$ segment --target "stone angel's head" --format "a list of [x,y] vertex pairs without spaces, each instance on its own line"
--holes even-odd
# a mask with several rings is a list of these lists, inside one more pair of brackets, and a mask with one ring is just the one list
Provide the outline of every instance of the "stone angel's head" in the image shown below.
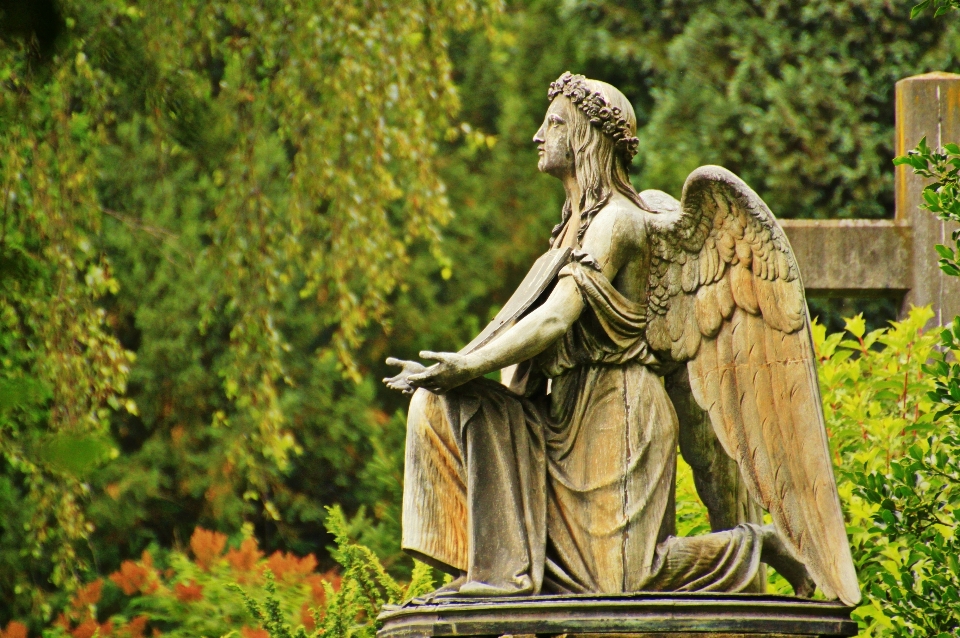
[[[578,183],[582,201],[578,203],[581,211],[589,210],[608,199],[614,189],[641,204],[639,197],[629,181],[628,170],[639,143],[636,133],[636,118],[634,110],[628,99],[617,89],[609,84],[566,72],[551,84],[548,94],[550,104],[542,124],[532,140],[537,144],[539,155],[538,169],[542,172],[563,179],[574,177]],[[569,214],[569,201],[565,206],[564,222]]]
[[637,149],[635,112],[628,99],[612,85],[566,72],[551,85],[548,95],[551,101],[542,125],[534,137],[540,156],[538,167],[541,171],[561,178],[580,169],[605,172],[601,167],[619,167],[625,172]]

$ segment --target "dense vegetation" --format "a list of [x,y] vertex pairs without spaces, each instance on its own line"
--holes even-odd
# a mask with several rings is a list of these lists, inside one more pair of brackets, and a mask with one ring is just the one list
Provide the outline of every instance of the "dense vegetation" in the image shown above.
[[[839,488],[848,519],[848,529],[866,600],[854,614],[862,623],[864,636],[906,636],[937,633],[960,622],[954,594],[960,581],[953,521],[960,513],[957,467],[960,445],[954,424],[935,424],[934,377],[921,372],[939,338],[936,332],[922,330],[933,314],[925,307],[890,327],[867,332],[862,316],[847,320],[846,332],[829,334],[818,324],[814,333],[827,424],[836,457]],[[291,638],[295,636],[372,637],[376,609],[386,602],[400,602],[432,588],[432,575],[425,565],[417,564],[406,586],[398,584],[371,550],[350,540],[362,531],[363,520],[348,524],[339,508],[333,508],[326,522],[337,542],[333,554],[340,568],[323,571],[313,553],[302,557],[284,551],[264,552],[249,527],[230,535],[197,527],[181,549],[152,545],[138,557],[124,560],[114,572],[87,582],[76,591],[44,635],[55,637],[91,638],[98,629],[102,636],[141,636],[148,628],[173,636],[223,636],[233,629],[246,638]],[[681,461],[678,484],[678,533],[686,535],[709,531],[706,511],[696,496],[690,469]],[[8,638],[24,638],[27,626],[15,620],[2,635]],[[770,591],[790,594],[787,582],[770,571]]]
[[[960,49],[956,25],[882,0],[570,2],[394,1],[389,12],[365,0],[144,2],[47,0],[0,16],[0,197],[0,509],[0,620],[29,619],[35,630],[80,600],[70,632],[91,619],[88,583],[144,565],[146,550],[175,572],[161,583],[172,592],[207,578],[185,557],[198,528],[228,535],[236,552],[314,556],[322,572],[334,567],[324,506],[339,502],[349,514],[352,534],[382,557],[393,575],[409,579],[411,567],[396,551],[404,401],[379,387],[385,355],[412,356],[420,349],[455,349],[477,332],[544,246],[562,204],[559,185],[536,172],[530,139],[543,114],[546,85],[567,68],[620,86],[637,107],[642,147],[635,164],[634,184],[677,193],[688,170],[702,163],[720,163],[741,174],[782,217],[880,217],[892,214],[893,83],[909,74],[955,68]],[[855,527],[867,535],[885,500],[883,482],[901,453],[921,464],[937,455],[918,379],[907,376],[910,400],[862,382],[862,369],[835,387],[853,386],[836,407],[838,461],[858,458],[846,488]],[[107,580],[97,612],[101,625],[114,612],[136,617],[115,581]],[[885,332],[885,371],[903,356],[914,339],[917,326]],[[864,574],[882,563],[871,551],[901,552],[888,544],[862,541]],[[882,442],[892,453],[883,459],[856,456]],[[830,361],[858,349],[834,343]],[[882,339],[853,324],[854,339]],[[871,362],[869,345],[848,362]]]

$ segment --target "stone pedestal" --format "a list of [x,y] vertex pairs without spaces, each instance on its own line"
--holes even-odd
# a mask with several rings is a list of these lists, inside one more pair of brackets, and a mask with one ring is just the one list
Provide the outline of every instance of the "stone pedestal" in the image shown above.
[[379,617],[383,624],[377,638],[409,638],[523,635],[531,637],[562,636],[582,638],[697,638],[826,637],[855,636],[858,624],[850,619],[851,608],[835,602],[815,601],[786,596],[754,594],[671,594],[637,593],[620,595],[574,595],[476,599],[466,598],[445,599],[441,602],[412,602],[402,606],[387,606]]

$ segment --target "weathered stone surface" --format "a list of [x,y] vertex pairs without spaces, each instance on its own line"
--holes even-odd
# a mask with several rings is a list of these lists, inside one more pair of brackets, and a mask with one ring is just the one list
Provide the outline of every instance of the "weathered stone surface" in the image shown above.
[[[918,210],[925,181],[906,166],[898,166],[895,175],[896,217],[900,223],[909,223],[913,229],[913,248],[914,260],[913,283],[904,300],[904,310],[908,309],[910,304],[932,304],[936,323],[948,322],[960,312],[960,278],[946,276],[939,270],[934,245],[940,243],[951,244],[950,234],[959,227],[939,221],[931,213]],[[930,147],[937,148],[948,142],[960,142],[960,75],[947,73],[931,73],[903,79],[896,86],[896,153],[901,156],[916,146],[924,135]]]
[[[933,214],[919,209],[925,180],[913,174],[911,167],[899,166],[895,172],[896,200],[895,220],[781,220],[781,224],[790,240],[802,273],[807,294],[811,297],[890,297],[902,300],[904,314],[914,305],[932,305],[935,312],[933,323],[948,322],[960,312],[960,279],[946,276],[939,270],[934,246],[939,243],[950,244],[950,234],[959,227],[938,220]],[[896,153],[901,156],[915,147],[924,136],[931,147],[938,147],[945,143],[960,141],[960,75],[947,73],[931,73],[902,79],[896,86]]]
[[857,624],[850,619],[850,608],[834,602],[803,600],[784,596],[736,594],[675,594],[666,595],[644,594],[597,596],[547,596],[500,599],[449,599],[439,603],[415,604],[387,608],[380,616],[383,626],[377,638],[397,638],[523,635],[552,636],[564,635],[580,638],[611,638],[618,636],[635,638],[659,636],[701,638],[808,636],[852,636],[857,634]]
[[[840,635],[843,619],[808,618],[810,610],[847,609],[798,605],[786,599],[701,597],[677,600],[648,592],[746,592],[762,587],[764,562],[786,577],[799,597],[809,598],[818,587],[826,597],[854,607],[861,599],[828,449],[802,281],[792,247],[769,208],[742,179],[720,166],[702,166],[688,176],[680,200],[660,191],[635,192],[626,173],[636,145],[635,120],[629,101],[613,86],[566,73],[550,87],[550,106],[533,141],[538,145],[540,170],[562,180],[567,197],[551,236],[551,247],[493,323],[460,353],[421,352],[435,364],[387,359],[403,371],[383,381],[392,389],[413,394],[407,420],[402,531],[402,548],[454,578],[434,594],[448,602],[431,608],[454,616],[449,635],[700,632],[799,634]],[[692,469],[696,486],[710,510],[712,533],[683,537],[675,534],[674,485],[678,444]],[[445,635],[420,609],[396,630]],[[509,388],[482,377],[518,365]],[[589,592],[594,597],[523,597],[557,591]],[[764,526],[760,508],[768,512],[773,523]]]
[[[910,225],[894,220],[792,220],[779,220],[794,250],[808,296],[833,297],[901,297],[914,286],[913,230]],[[934,260],[928,259],[935,266]]]

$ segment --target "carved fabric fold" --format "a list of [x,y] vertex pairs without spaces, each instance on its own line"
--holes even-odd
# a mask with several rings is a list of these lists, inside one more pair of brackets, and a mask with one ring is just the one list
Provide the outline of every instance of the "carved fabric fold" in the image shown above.
[[577,366],[599,363],[617,365],[635,361],[648,365],[656,364],[656,360],[651,354],[645,339],[646,316],[647,312],[645,304],[632,301],[621,295],[601,272],[577,262],[572,262],[560,270],[559,277],[572,277],[576,282],[585,306],[584,312],[571,328],[556,342],[537,357],[536,362],[547,377],[555,377]]
[[[467,589],[489,593],[560,592],[618,593],[642,590],[649,583],[657,554],[671,557],[665,568],[662,558],[656,569],[656,582],[681,582],[691,591],[748,584],[757,571],[759,544],[747,547],[742,534],[669,540],[676,524],[673,500],[678,434],[677,417],[660,378],[642,362],[649,359],[643,338],[644,306],[627,300],[598,272],[574,262],[563,275],[574,277],[588,308],[555,349],[551,361],[558,362],[551,395],[521,396],[487,379],[477,379],[440,396],[419,389],[411,403],[408,421],[405,484],[418,490],[405,489],[403,509],[403,547],[416,556],[449,571],[466,571]],[[675,564],[682,573],[671,574]]]

